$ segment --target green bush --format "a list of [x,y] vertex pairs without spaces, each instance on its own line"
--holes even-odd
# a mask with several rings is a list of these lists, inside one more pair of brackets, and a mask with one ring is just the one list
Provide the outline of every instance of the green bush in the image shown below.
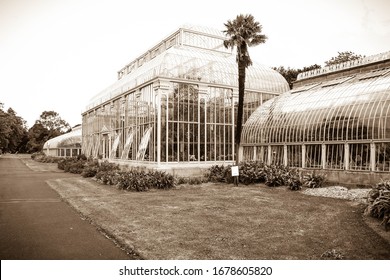
[[118,188],[131,191],[146,191],[152,188],[159,189],[169,189],[175,186],[175,178],[170,174],[164,172],[158,171],[147,171],[131,170],[129,171],[125,171],[117,173],[117,184]]
[[77,160],[81,160],[86,161],[89,159],[83,154],[81,154],[77,156]]
[[114,185],[118,184],[119,180],[118,176],[119,172],[120,171],[113,170],[109,170],[111,171],[98,171],[96,175],[95,176],[96,179],[102,183],[108,185]]
[[84,168],[81,174],[84,177],[95,177],[99,169],[99,162],[96,160],[89,160],[84,167]]
[[146,178],[145,173],[144,171],[140,171],[130,170],[131,171],[122,172],[118,173],[118,185],[117,183],[118,188],[130,191],[136,191],[140,192],[142,191],[146,191],[149,189],[148,178]]
[[85,165],[86,161],[82,160],[78,160],[80,161],[69,162],[71,163],[67,166],[66,165],[65,171],[68,172],[76,174],[81,174],[83,172]]
[[303,185],[309,188],[318,188],[322,187],[326,180],[326,176],[321,174],[315,174],[315,172],[308,174],[303,177]]
[[382,219],[382,223],[385,227],[387,229],[390,224],[390,181],[382,181],[376,185],[369,191],[367,200],[368,204],[367,209],[366,207],[365,213],[377,218]]
[[265,167],[264,163],[257,161],[250,161],[246,162],[242,162],[239,166],[239,182],[247,185],[251,184],[264,183],[266,180],[266,176]]
[[293,175],[288,179],[288,183],[287,184],[289,189],[292,190],[301,190],[303,184],[299,176],[295,175]]
[[68,171],[69,167],[68,166],[70,163],[75,161],[75,159],[71,158],[62,158],[58,161],[57,165],[58,169],[63,170],[67,169]]
[[74,173],[77,174],[81,174],[85,166],[86,162],[87,161],[82,160],[78,160],[76,157],[72,157],[70,158],[64,158],[60,159],[57,163],[57,167],[60,169],[65,171],[66,172]]
[[289,177],[288,176],[288,168],[284,166],[280,166],[273,165],[269,166],[265,166],[264,170],[265,174],[265,184],[270,187],[274,187],[286,185],[288,182]]
[[[297,170],[282,165],[278,166],[274,165],[265,165],[264,163],[257,161],[240,162],[239,169],[239,182],[247,185],[252,184],[265,183],[267,186],[274,187],[286,185],[293,190],[299,190],[302,186],[302,181]],[[233,183],[234,179],[231,175],[231,166],[215,165],[208,170],[207,179],[212,182],[218,182]]]
[[118,164],[107,162],[109,161],[104,161],[100,163],[98,168],[98,172],[103,171],[119,171],[120,169]]
[[231,175],[231,165],[226,166],[222,165],[214,165],[210,167],[206,175],[208,181],[213,182],[217,182],[232,183],[233,181],[233,179]]
[[160,171],[150,171],[149,174],[149,178],[151,185],[153,188],[162,189],[169,189],[174,187],[175,185],[175,181],[173,175]]
[[41,151],[39,152],[35,152],[31,154],[31,159],[35,160],[44,156],[46,155]]

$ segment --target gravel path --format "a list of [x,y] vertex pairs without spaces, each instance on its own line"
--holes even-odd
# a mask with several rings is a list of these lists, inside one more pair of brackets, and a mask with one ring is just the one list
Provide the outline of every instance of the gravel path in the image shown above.
[[302,192],[307,195],[318,196],[326,197],[337,198],[355,201],[361,202],[365,202],[367,198],[368,192],[371,190],[366,188],[364,189],[349,189],[345,187],[339,186],[333,186],[329,187],[319,188],[307,189]]

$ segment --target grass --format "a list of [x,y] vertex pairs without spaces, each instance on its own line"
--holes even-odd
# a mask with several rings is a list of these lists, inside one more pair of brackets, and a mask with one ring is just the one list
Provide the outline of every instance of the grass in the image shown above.
[[362,215],[365,206],[340,199],[308,196],[300,192],[293,192],[284,187],[270,188],[263,185],[235,187],[231,185],[210,183],[192,186],[184,186],[169,190],[156,190],[140,193],[122,191],[110,186],[101,185],[93,180],[79,177],[53,180],[48,183],[65,200],[92,223],[114,238],[120,244],[136,254],[136,258],[147,259],[273,259],[281,260],[290,259],[308,260],[313,259],[390,259],[390,244],[367,225]]

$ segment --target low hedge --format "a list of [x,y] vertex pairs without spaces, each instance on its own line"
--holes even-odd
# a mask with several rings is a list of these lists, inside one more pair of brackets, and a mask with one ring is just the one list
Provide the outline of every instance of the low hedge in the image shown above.
[[158,189],[168,189],[175,186],[175,180],[173,176],[164,172],[158,171],[145,171],[133,169],[128,171],[121,171],[119,165],[106,161],[100,162],[96,160],[87,160],[82,157],[64,158],[58,162],[58,168],[67,172],[79,174],[84,177],[94,177],[99,182],[106,185],[115,185],[121,189],[131,191],[146,191],[153,188]]

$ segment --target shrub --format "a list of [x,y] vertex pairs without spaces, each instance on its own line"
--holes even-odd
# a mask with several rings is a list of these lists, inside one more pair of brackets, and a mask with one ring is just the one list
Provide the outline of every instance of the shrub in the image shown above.
[[32,159],[38,162],[45,163],[59,163],[57,162],[61,160],[61,158],[57,157],[50,156],[46,156],[42,151],[40,152],[36,152],[31,155],[31,159]]
[[31,159],[36,160],[39,158],[43,157],[44,156],[46,155],[41,151],[40,152],[36,152],[31,154]]
[[[264,164],[263,162],[256,161],[240,162],[239,171],[239,182],[247,185],[251,184],[264,183],[268,186],[273,187],[287,185],[292,189],[295,190],[301,189],[302,185],[302,181],[297,170],[282,165],[278,166],[274,165],[269,166]],[[218,182],[233,183],[234,179],[231,175],[231,166],[215,165],[208,170],[207,179],[212,182]]]
[[231,175],[231,165],[226,166],[222,165],[214,165],[212,166],[211,166],[206,175],[208,181],[213,182],[217,182],[232,183],[234,179],[233,178]]
[[85,173],[95,173],[95,178],[100,181],[104,184],[110,185],[114,185],[117,184],[117,179],[118,181],[117,175],[120,171],[119,165],[106,161],[99,163],[95,161],[86,167]]
[[286,172],[285,168],[281,166],[277,166],[271,165],[273,166],[265,166],[265,184],[270,187],[274,187],[281,186],[285,185],[286,179],[285,181],[286,177],[285,171]]
[[117,185],[119,181],[119,175],[118,171],[100,171],[96,174],[96,178],[101,182],[104,184],[109,185]]
[[84,177],[94,177],[97,173],[99,169],[99,164],[97,160],[88,160],[81,174]]
[[167,189],[171,188],[175,186],[175,178],[170,174],[164,172],[158,171],[148,171],[148,172],[141,170],[142,171],[134,170],[129,171],[117,172],[117,184],[118,188],[131,191],[146,191],[151,188],[160,189]]
[[104,161],[100,163],[98,169],[99,173],[101,171],[118,171],[120,170],[119,165],[115,164],[116,163],[111,163],[107,161]]
[[366,207],[365,213],[377,218],[382,219],[382,223],[385,227],[386,231],[390,223],[390,181],[382,181],[376,185],[369,191],[367,200],[368,204],[367,209]]
[[303,183],[300,176],[299,172],[295,169],[292,169],[288,171],[285,179],[287,180],[287,185],[289,189],[294,191],[296,190],[300,190],[302,187]]
[[173,175],[160,171],[151,171],[149,175],[150,182],[152,187],[159,189],[169,189],[174,187],[175,185],[175,181]]
[[81,161],[75,160],[77,161],[71,162],[65,167],[65,171],[76,174],[81,174],[83,171],[85,165],[85,161]]
[[130,191],[136,191],[140,192],[143,191],[147,191],[149,188],[146,176],[144,171],[140,171],[130,170],[131,171],[121,172],[118,175],[118,185],[117,183],[118,188]]
[[317,174],[313,173],[308,174],[303,177],[303,183],[306,187],[311,188],[318,188],[322,187],[326,180],[326,176],[325,175]]
[[74,161],[74,159],[72,158],[62,158],[58,161],[57,165],[58,169],[63,170],[67,169],[68,171],[68,165],[71,164],[69,163]]
[[77,160],[81,160],[86,161],[87,159],[87,157],[83,154],[81,154],[77,156]]
[[175,183],[175,184],[179,185],[183,184],[187,184],[188,182],[188,178],[182,177],[177,177]]
[[252,184],[261,183],[266,181],[266,173],[264,167],[264,163],[257,161],[247,161],[249,162],[244,162],[240,164],[239,169],[239,175],[240,173],[239,179],[241,183],[248,185],[248,184]]
[[200,177],[190,177],[192,178],[188,178],[187,183],[191,185],[198,185],[206,182],[206,180]]
[[57,166],[58,168],[67,172],[78,174],[81,174],[85,168],[86,162],[85,160],[79,160],[75,157],[71,157],[69,158],[62,158],[57,162]]

